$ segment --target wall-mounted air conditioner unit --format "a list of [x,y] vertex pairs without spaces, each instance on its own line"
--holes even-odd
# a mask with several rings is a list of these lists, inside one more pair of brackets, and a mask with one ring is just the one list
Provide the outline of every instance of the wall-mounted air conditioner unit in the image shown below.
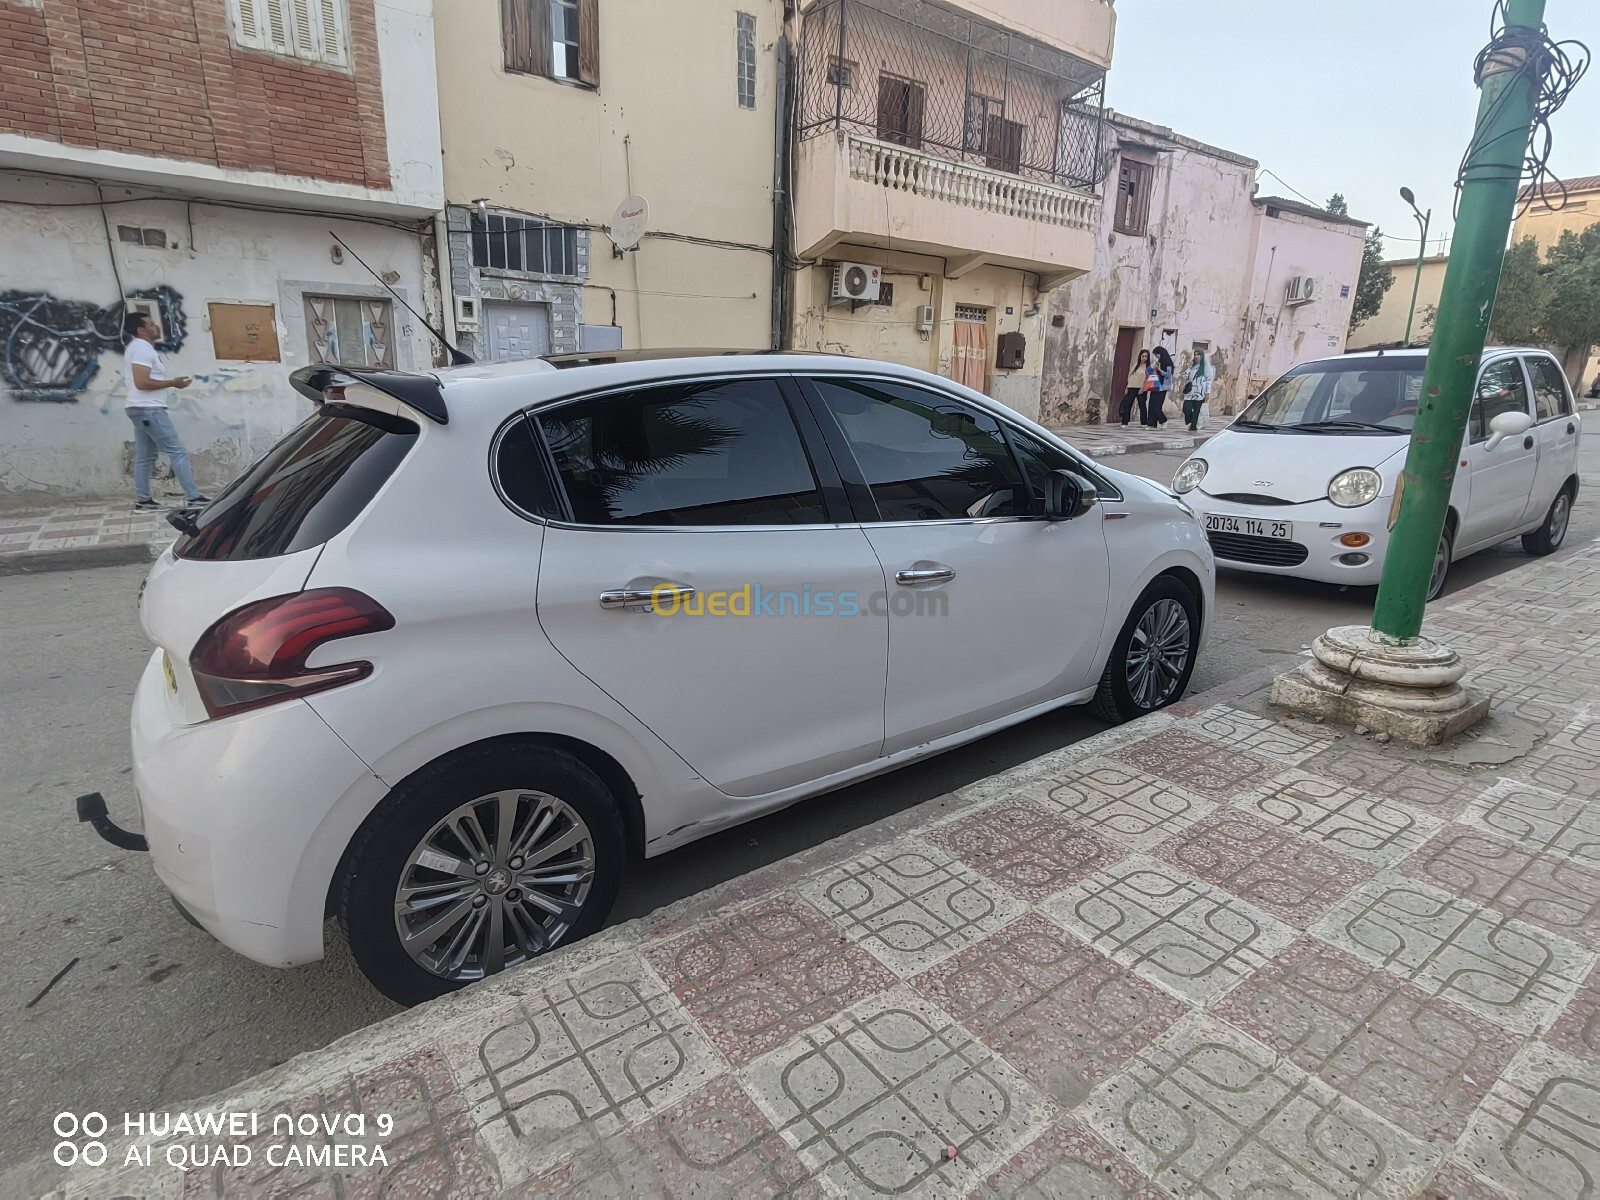
[[1305,304],[1313,301],[1319,296],[1319,288],[1316,280],[1309,276],[1296,276],[1291,278],[1286,288],[1286,303],[1290,305],[1296,305]]
[[878,300],[881,283],[881,267],[864,264],[844,262],[835,264],[832,288],[832,300],[840,301],[872,302]]

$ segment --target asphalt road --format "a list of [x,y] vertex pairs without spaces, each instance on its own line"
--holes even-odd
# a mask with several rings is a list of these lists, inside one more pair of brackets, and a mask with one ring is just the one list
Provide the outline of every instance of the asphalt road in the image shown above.
[[[396,1011],[359,977],[341,941],[331,930],[326,961],[288,973],[261,967],[230,953],[179,918],[140,855],[114,850],[72,819],[72,798],[87,790],[103,790],[116,815],[132,812],[126,728],[132,688],[148,651],[134,615],[142,568],[123,567],[7,578],[0,585],[0,634],[5,670],[0,692],[0,800],[8,817],[12,865],[0,874],[7,928],[0,972],[0,1060],[8,1064],[7,1119],[0,1123],[0,1168],[52,1145],[51,1121],[59,1110],[120,1112],[167,1107],[220,1089]],[[614,919],[627,919],[1086,736],[1103,727],[1078,710],[1041,718],[942,757],[819,799],[638,866],[624,886]],[[1193,681],[1198,690],[1295,657],[1312,637],[1330,626],[1366,621],[1373,594],[1229,573],[1219,586],[1217,626]],[[1528,563],[1515,543],[1456,565],[1451,590]],[[1183,454],[1130,455],[1120,463],[1150,477],[1168,478]],[[1585,496],[1575,510],[1571,540],[1600,536],[1600,504]],[[1592,439],[1583,455],[1587,485],[1600,487],[1600,439]]]

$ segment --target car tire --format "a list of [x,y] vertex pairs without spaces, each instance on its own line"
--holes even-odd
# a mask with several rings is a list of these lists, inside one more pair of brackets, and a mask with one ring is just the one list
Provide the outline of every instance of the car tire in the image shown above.
[[[357,833],[349,851],[338,894],[337,914],[359,969],[383,995],[407,1007],[439,996],[596,932],[608,916],[621,882],[625,851],[624,825],[616,800],[592,770],[567,752],[531,742],[499,743],[471,749],[425,768],[395,788]],[[476,841],[484,852],[473,855],[468,840]],[[408,950],[402,926],[415,938]],[[403,884],[411,902],[402,907]],[[427,928],[438,920],[436,939]],[[558,842],[573,843],[551,852]]]
[[[1163,575],[1152,582],[1136,601],[1115,642],[1097,693],[1088,706],[1095,715],[1111,724],[1122,723],[1160,710],[1181,698],[1192,676],[1200,627],[1198,607],[1193,594],[1173,577]],[[1183,661],[1172,664],[1174,639],[1182,632]],[[1175,621],[1181,614],[1181,631]],[[1149,649],[1154,639],[1156,654]]]
[[1427,592],[1425,603],[1430,603],[1437,599],[1444,589],[1453,560],[1454,531],[1447,526],[1442,534]]
[[1570,487],[1564,486],[1552,502],[1543,524],[1536,530],[1522,536],[1522,544],[1527,553],[1534,556],[1547,556],[1559,549],[1565,538],[1570,521],[1572,498]]

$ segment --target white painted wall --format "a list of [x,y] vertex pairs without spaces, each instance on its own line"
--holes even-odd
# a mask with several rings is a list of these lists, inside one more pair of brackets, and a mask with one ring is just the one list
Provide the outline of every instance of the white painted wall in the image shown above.
[[[423,312],[423,246],[418,235],[401,228],[350,219],[225,208],[195,202],[192,241],[186,206],[182,201],[141,200],[107,206],[112,238],[110,247],[92,184],[0,175],[0,293],[46,294],[98,310],[115,304],[119,295],[112,254],[126,292],[165,284],[179,293],[187,324],[186,340],[179,351],[166,355],[170,371],[195,377],[189,390],[168,392],[170,409],[205,490],[217,489],[311,411],[287,384],[288,372],[308,362],[303,294],[382,296],[383,288],[348,255],[341,265],[331,261],[331,228],[380,273],[395,272],[397,291]],[[123,357],[114,349],[100,353],[97,371],[73,400],[24,400],[0,380],[0,499],[50,500],[72,495],[132,495],[126,464],[133,431],[124,414]],[[275,305],[283,361],[255,363],[215,359],[206,306],[213,300]],[[424,367],[433,361],[429,336],[414,318],[394,305],[396,366]],[[170,237],[167,250],[116,242],[117,224],[162,227]],[[9,331],[16,318],[0,311]],[[0,335],[0,349],[18,347]]]

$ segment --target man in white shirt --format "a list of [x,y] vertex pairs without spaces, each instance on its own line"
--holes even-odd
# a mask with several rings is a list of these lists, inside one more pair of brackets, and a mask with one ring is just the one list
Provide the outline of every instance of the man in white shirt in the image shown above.
[[159,453],[165,453],[190,505],[209,503],[209,498],[201,494],[194,481],[187,454],[168,413],[164,393],[167,388],[186,389],[191,383],[190,377],[168,378],[154,342],[159,333],[155,324],[144,312],[129,312],[123,328],[128,339],[125,351],[126,412],[135,429],[134,476],[137,508],[148,509],[162,507],[151,495],[151,474]]

